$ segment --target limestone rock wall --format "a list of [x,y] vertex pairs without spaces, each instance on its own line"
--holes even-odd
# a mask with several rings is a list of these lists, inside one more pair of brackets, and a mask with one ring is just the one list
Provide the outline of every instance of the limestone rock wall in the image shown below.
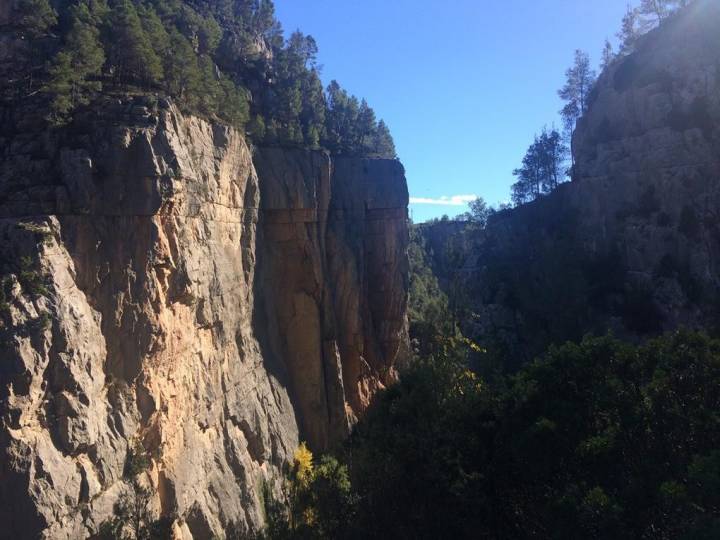
[[255,163],[261,178],[261,243],[263,248],[259,255],[267,319],[267,340],[272,357],[285,358],[305,433],[314,446],[322,448],[348,434],[350,425],[367,407],[374,393],[395,378],[393,366],[403,334],[407,296],[407,193],[402,166],[397,161],[347,158],[330,159],[325,153],[269,148],[256,151]]
[[[107,102],[59,133],[18,135],[1,140],[0,203],[0,483],[0,538],[84,538],[93,534],[129,485],[123,474],[132,446],[140,443],[152,458],[143,480],[156,493],[152,505],[157,514],[176,516],[175,535],[184,538],[224,537],[227,531],[257,530],[262,524],[261,493],[263,484],[277,478],[302,438],[320,449],[340,439],[377,389],[393,379],[393,365],[403,327],[406,298],[407,191],[401,166],[393,161],[349,159],[333,163],[325,153],[270,149],[251,151],[238,131],[184,115],[162,100],[159,107],[141,99]],[[342,221],[345,210],[357,213],[351,222]]]

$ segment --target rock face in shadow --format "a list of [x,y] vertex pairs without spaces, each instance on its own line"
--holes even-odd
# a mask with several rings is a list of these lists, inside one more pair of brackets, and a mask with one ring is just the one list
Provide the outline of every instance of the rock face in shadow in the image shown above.
[[286,359],[304,430],[313,446],[323,448],[349,433],[349,427],[366,408],[375,392],[395,379],[393,365],[403,335],[407,297],[407,193],[402,166],[398,161],[350,158],[331,159],[325,153],[267,148],[256,151],[255,162],[261,181],[261,280],[268,322],[267,340],[273,356]]
[[715,328],[720,321],[717,301],[720,296],[720,218],[720,33],[720,4],[709,0],[699,0],[641,39],[633,53],[616,59],[600,77],[590,99],[589,112],[580,120],[574,140],[575,179],[550,195],[516,209],[495,214],[486,230],[463,242],[480,247],[467,254],[460,270],[440,282],[452,282],[473,314],[466,332],[498,346],[518,363],[529,361],[550,343],[579,338],[585,333],[614,331],[616,335],[632,338],[647,336],[682,326]]
[[123,473],[132,447],[139,442],[152,458],[141,479],[155,491],[152,506],[157,515],[175,516],[175,535],[184,538],[224,537],[226,531],[258,530],[263,524],[262,488],[278,478],[301,439],[321,449],[343,437],[377,390],[394,379],[393,366],[402,335],[406,301],[407,192],[402,167],[395,161],[344,158],[334,162],[323,152],[275,149],[250,150],[238,131],[184,115],[162,100],[160,106],[139,99],[106,102],[61,132],[19,135],[3,140],[0,191],[0,501],[0,538],[83,538],[95,533],[129,483]]

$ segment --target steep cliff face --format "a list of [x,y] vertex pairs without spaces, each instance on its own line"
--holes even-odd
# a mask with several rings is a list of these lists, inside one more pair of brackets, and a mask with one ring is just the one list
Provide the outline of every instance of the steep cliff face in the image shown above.
[[262,288],[265,293],[266,337],[271,355],[286,361],[305,433],[316,447],[323,447],[347,434],[350,424],[364,411],[375,391],[394,380],[393,363],[402,340],[407,300],[407,193],[402,166],[397,161],[347,158],[330,159],[325,153],[269,148],[256,152],[256,166],[261,179],[262,253],[260,262]]
[[575,181],[561,186],[551,195],[514,210],[498,213],[478,240],[482,247],[467,254],[460,271],[447,279],[460,280],[471,316],[468,331],[511,350],[519,361],[529,360],[551,342],[580,337],[584,332],[614,330],[619,336],[643,336],[682,325],[712,327],[718,323],[720,228],[717,210],[720,204],[720,42],[720,6],[715,1],[699,0],[641,40],[634,53],[617,59],[601,76],[592,94],[589,111],[579,123],[573,144],[575,159]]
[[325,153],[277,149],[250,150],[241,134],[229,128],[186,116],[161,99],[159,109],[141,98],[106,103],[61,132],[18,136],[2,140],[3,162],[0,179],[0,412],[0,538],[82,538],[94,533],[129,485],[122,474],[137,442],[151,455],[151,465],[141,480],[153,488],[155,512],[177,516],[175,534],[188,538],[223,537],[225,530],[255,530],[262,525],[261,494],[263,483],[277,477],[302,438],[321,449],[343,436],[377,390],[394,379],[393,366],[404,327],[406,298],[407,192],[402,167],[395,161],[350,158],[331,160]]

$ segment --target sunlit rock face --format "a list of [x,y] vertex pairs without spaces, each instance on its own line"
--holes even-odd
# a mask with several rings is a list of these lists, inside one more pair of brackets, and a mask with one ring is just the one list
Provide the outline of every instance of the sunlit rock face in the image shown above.
[[184,538],[223,537],[226,531],[256,530],[263,525],[262,488],[278,478],[301,439],[320,449],[343,438],[377,391],[395,378],[393,366],[403,334],[407,293],[407,190],[401,165],[393,160],[331,159],[323,152],[249,148],[239,131],[185,115],[161,99],[159,107],[140,98],[105,103],[59,133],[20,134],[4,140],[0,181],[0,263],[4,291],[0,307],[0,538],[83,538],[95,533],[129,485],[123,474],[130,448],[140,441],[152,460],[142,479],[155,493],[151,506],[157,514],[176,515],[175,535]]
[[719,321],[720,267],[720,55],[720,4],[711,0],[698,0],[640,40],[633,52],[619,57],[602,73],[590,97],[589,110],[579,122],[573,142],[575,161],[573,182],[562,185],[552,194],[515,210],[501,212],[491,218],[487,230],[455,244],[473,246],[465,255],[462,269],[445,273],[440,280],[463,292],[458,301],[466,304],[473,317],[467,317],[465,332],[488,344],[499,345],[516,364],[531,360],[551,343],[580,338],[585,332],[613,333],[633,339],[684,326],[715,328]]

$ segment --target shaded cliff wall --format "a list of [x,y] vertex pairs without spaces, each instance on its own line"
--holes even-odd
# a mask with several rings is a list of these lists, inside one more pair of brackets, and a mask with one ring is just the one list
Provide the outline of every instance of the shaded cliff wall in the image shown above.
[[275,358],[285,358],[306,435],[314,447],[323,448],[349,433],[349,427],[366,408],[375,392],[395,378],[393,366],[403,336],[407,299],[407,189],[401,164],[391,160],[344,158],[331,159],[325,153],[267,148],[256,151],[255,162],[261,179],[261,251],[259,255],[269,351]]
[[[0,184],[0,267],[0,360],[0,537],[83,538],[94,532],[129,485],[123,473],[132,446],[139,441],[153,459],[140,479],[157,493],[152,503],[157,513],[178,515],[174,529],[180,538],[222,536],[229,528],[257,530],[262,524],[262,484],[278,477],[302,438],[321,448],[341,437],[376,389],[392,379],[394,352],[405,313],[406,289],[387,291],[387,299],[376,294],[376,286],[404,287],[407,192],[401,167],[394,162],[347,160],[355,166],[375,171],[369,178],[344,175],[322,152],[258,150],[258,174],[243,136],[232,129],[183,115],[165,101],[156,109],[144,99],[107,102],[84,115],[64,131],[3,138]],[[342,195],[368,209],[349,237],[337,221],[295,219],[294,210],[313,207],[326,216],[330,207],[343,211]],[[397,216],[383,231],[395,238],[372,237],[373,193],[383,191],[387,179]],[[346,335],[379,346],[382,354],[361,356],[370,368],[351,366],[359,359],[342,351]],[[337,315],[335,281],[356,289],[357,307]],[[343,263],[360,269],[351,276],[334,262],[329,244],[348,246]],[[283,172],[277,175],[266,169],[276,161]],[[360,371],[365,378],[339,375]],[[365,320],[364,307],[375,317]]]
[[509,349],[516,361],[527,361],[552,342],[580,338],[584,332],[613,332],[628,337],[651,335],[681,325],[715,328],[718,322],[720,243],[720,79],[720,6],[715,1],[699,0],[641,40],[634,53],[617,59],[599,78],[587,114],[580,122],[574,139],[575,181],[532,203],[492,217],[480,247],[465,255],[457,272],[464,284],[469,334]]

